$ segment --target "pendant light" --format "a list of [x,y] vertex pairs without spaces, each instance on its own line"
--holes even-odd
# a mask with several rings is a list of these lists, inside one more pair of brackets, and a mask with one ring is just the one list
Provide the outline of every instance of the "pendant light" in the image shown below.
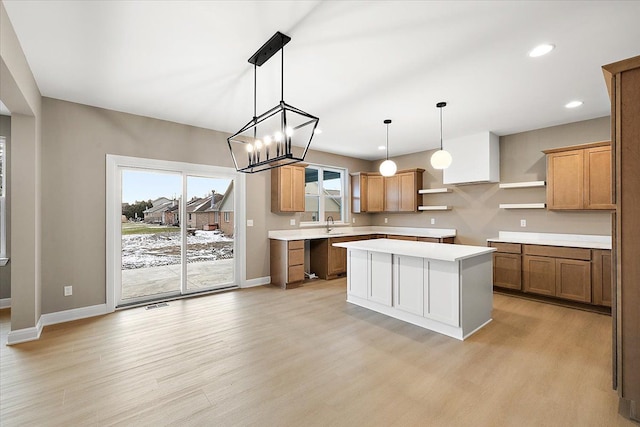
[[449,167],[452,162],[452,158],[451,154],[443,149],[442,124],[442,109],[447,105],[446,102],[437,102],[436,107],[440,109],[440,150],[434,152],[430,160],[431,164],[434,169],[445,169]]
[[391,160],[389,160],[389,149],[388,145],[389,135],[389,126],[392,122],[392,119],[385,119],[383,123],[387,126],[386,145],[386,160],[381,163],[379,168],[380,174],[386,177],[392,176],[396,173],[397,169],[397,165]]
[[[227,138],[229,149],[237,171],[245,173],[253,173],[267,170],[303,161],[305,157],[314,134],[319,134],[317,126],[319,119],[312,115],[284,102],[284,47],[292,38],[280,32],[276,32],[248,61],[254,67],[254,109],[252,119],[236,133]],[[257,111],[257,69],[278,52],[281,52],[281,95],[280,102],[269,110],[258,116]]]

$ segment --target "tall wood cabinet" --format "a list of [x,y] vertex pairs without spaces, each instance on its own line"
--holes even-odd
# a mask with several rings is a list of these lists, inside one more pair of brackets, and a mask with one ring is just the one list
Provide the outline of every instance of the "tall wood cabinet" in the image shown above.
[[305,170],[306,164],[293,164],[272,169],[271,174],[271,212],[276,213],[305,212]]
[[640,264],[637,257],[640,252],[640,190],[640,83],[640,55],[622,61],[603,66],[604,73],[611,100],[611,119],[614,180],[613,199],[615,210],[612,220],[613,254],[612,255],[614,292],[612,296],[613,330],[613,387],[618,390],[620,401],[620,412],[632,419],[640,421],[640,309]]
[[613,209],[611,189],[611,152],[610,141],[603,141],[594,143],[544,150],[547,157],[547,208],[554,210],[592,210]]

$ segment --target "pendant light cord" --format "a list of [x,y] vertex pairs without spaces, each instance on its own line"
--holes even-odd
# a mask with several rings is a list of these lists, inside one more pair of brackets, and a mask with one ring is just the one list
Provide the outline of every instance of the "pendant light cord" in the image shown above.
[[389,137],[389,124],[386,124],[387,129],[386,136],[386,160],[389,160],[388,141]]
[[281,102],[284,102],[284,43],[281,48]]
[[443,137],[442,120],[442,108],[444,107],[440,107],[440,149],[442,152],[443,148]]

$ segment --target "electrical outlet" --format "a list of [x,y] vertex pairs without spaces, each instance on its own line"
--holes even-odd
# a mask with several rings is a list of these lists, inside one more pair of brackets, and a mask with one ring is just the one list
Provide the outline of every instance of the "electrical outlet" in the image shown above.
[[388,218],[386,217],[385,216],[384,221],[385,224],[388,223]]
[[64,296],[71,296],[73,292],[72,287],[73,286],[64,286]]
[[291,226],[295,226],[296,224],[296,220],[294,219],[290,219],[290,224]]
[[521,227],[525,227],[527,226],[527,222],[526,219],[521,219],[520,221],[520,225]]
[[435,218],[431,218],[430,223],[432,225],[436,224],[435,223]]
[[355,224],[356,223],[356,219],[354,216],[352,219],[352,223]]
[[247,226],[249,227],[253,227],[254,225],[254,223],[252,219],[248,219],[247,222]]

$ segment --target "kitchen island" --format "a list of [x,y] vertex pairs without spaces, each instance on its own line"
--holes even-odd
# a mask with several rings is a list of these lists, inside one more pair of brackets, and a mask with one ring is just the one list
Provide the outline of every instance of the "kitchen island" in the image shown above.
[[347,301],[352,303],[457,339],[463,340],[490,322],[493,302],[492,283],[492,253],[496,248],[383,239],[376,239],[333,244],[347,249]]

